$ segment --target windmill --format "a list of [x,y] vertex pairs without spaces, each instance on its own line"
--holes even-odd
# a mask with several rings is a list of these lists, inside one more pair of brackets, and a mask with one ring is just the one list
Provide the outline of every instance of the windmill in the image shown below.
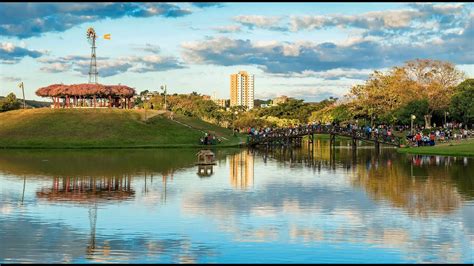
[[97,70],[96,53],[96,49],[95,42],[97,37],[96,34],[95,30],[91,27],[87,29],[87,38],[89,42],[91,45],[91,57],[89,73],[89,83],[98,83],[98,74]]
[[89,243],[86,251],[87,255],[92,256],[94,253],[96,246],[96,232],[97,212],[97,202],[94,202],[94,205],[91,205],[89,209],[90,230],[90,234]]

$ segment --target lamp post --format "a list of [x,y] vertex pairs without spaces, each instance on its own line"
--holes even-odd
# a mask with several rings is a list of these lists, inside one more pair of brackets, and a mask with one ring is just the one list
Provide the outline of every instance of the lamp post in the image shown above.
[[234,125],[236,117],[238,113],[238,111],[236,111],[231,114],[235,114],[235,116],[233,116],[233,136],[235,136],[235,123]]
[[445,119],[444,120],[445,128],[447,128],[447,121],[446,116],[449,115],[449,112],[445,111]]
[[415,115],[411,115],[411,134],[413,134],[413,122],[416,118],[416,116]]
[[167,89],[166,85],[163,86],[162,84],[161,89],[162,90],[164,91],[164,109],[167,110],[167,106],[166,97]]

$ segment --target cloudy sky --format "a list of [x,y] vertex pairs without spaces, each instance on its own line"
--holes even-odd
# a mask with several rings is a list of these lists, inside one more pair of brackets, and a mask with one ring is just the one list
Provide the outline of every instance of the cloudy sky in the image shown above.
[[[244,70],[255,74],[256,98],[264,99],[285,95],[316,102],[330,96],[341,97],[353,85],[362,83],[372,71],[386,69],[412,59],[423,58],[446,60],[454,63],[470,77],[474,77],[474,3],[225,3],[0,3],[0,96],[14,91],[20,97],[22,92],[16,85],[23,80],[27,99],[41,99],[34,94],[35,89],[55,83],[87,83],[90,51],[85,32],[88,27],[94,27],[100,37],[97,41],[99,82],[105,84],[125,84],[138,90],[158,90],[161,84],[166,84],[170,93],[189,93],[193,91],[221,98],[229,98],[229,74]],[[111,41],[101,37],[107,33],[111,34]]]

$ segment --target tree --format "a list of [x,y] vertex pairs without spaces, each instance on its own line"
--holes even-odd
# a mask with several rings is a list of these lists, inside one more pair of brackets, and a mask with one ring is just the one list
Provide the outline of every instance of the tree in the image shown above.
[[410,125],[411,121],[411,115],[415,115],[416,119],[414,120],[414,124],[417,124],[422,125],[424,120],[423,116],[428,112],[428,100],[426,99],[421,99],[419,100],[414,100],[399,108],[394,112],[394,115],[399,123],[403,125]]
[[283,103],[256,111],[256,116],[261,117],[265,117],[270,116],[280,118],[293,119],[297,119],[300,123],[304,123],[308,122],[308,119],[313,111],[316,110],[316,106],[306,103],[302,100],[292,99],[290,98],[287,102]]
[[348,105],[350,112],[356,117],[361,117],[370,119],[372,124],[379,119],[390,121],[391,119],[392,112],[412,99],[417,97],[416,94],[416,83],[413,81],[408,79],[405,71],[403,68],[395,67],[386,73],[378,71],[374,71],[364,85],[357,85],[351,88],[349,95],[350,102]]
[[458,121],[460,121],[467,125],[474,122],[474,79],[467,79],[456,87],[453,97],[451,98],[450,113],[451,116]]
[[334,122],[339,123],[346,122],[352,120],[353,116],[351,112],[346,104],[338,104],[334,103],[327,106],[312,113],[309,119],[312,122],[330,123]]
[[1,99],[0,100],[0,112],[2,112],[19,109],[21,105],[20,101],[18,101],[15,94],[13,93],[9,93],[5,98]]
[[452,97],[454,93],[454,89],[464,77],[465,75],[461,70],[456,69],[455,65],[449,62],[427,59],[417,59],[415,60],[407,61],[403,67],[409,79],[417,83],[417,94],[424,98],[428,98],[429,110],[425,117],[425,126],[429,128],[431,125],[431,117],[434,111],[439,111],[446,110],[449,106]]

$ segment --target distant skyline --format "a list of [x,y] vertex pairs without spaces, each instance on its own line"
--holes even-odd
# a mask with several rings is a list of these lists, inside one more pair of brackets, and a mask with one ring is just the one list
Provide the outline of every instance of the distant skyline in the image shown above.
[[362,83],[375,70],[385,70],[415,58],[426,58],[450,61],[472,78],[474,74],[474,24],[473,3],[225,3],[0,3],[0,96],[13,92],[20,98],[21,90],[16,86],[20,81],[24,82],[26,99],[43,100],[34,93],[38,88],[57,83],[87,83],[90,54],[90,46],[86,39],[86,29],[93,26],[100,37],[111,33],[111,40],[97,39],[99,84],[125,84],[134,88],[139,92],[145,90],[157,90],[165,83],[170,94],[195,92],[230,99],[229,76],[242,70],[255,75],[255,99],[267,99],[285,95],[308,101],[317,101],[330,97],[340,97],[349,91],[351,86]]

